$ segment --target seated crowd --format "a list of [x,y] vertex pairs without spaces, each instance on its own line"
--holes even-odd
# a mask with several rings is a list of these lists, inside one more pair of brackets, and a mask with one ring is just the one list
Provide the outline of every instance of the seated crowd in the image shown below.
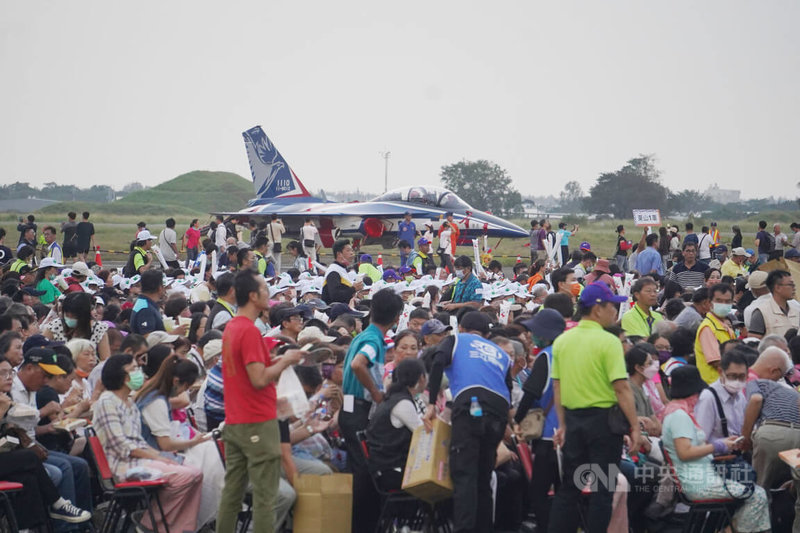
[[[358,258],[348,240],[336,241],[330,264],[309,259],[296,241],[287,248],[297,260],[282,275],[267,237],[257,237],[248,245],[231,236],[223,249],[207,239],[202,245],[210,255],[220,249],[221,260],[162,266],[150,251],[155,239],[145,228],[137,235],[127,267],[119,272],[78,261],[68,267],[49,258],[4,274],[0,299],[0,407],[3,436],[17,441],[0,449],[0,480],[22,482],[15,513],[20,529],[36,529],[51,519],[56,532],[85,530],[102,495],[96,492],[94,455],[82,430],[64,424],[64,419],[85,421],[96,434],[115,480],[164,478],[160,496],[163,513],[134,512],[130,517],[138,531],[234,531],[244,500],[252,507],[254,531],[292,530],[296,476],[353,473],[353,532],[375,531],[383,492],[401,490],[412,434],[422,426],[428,432],[437,418],[452,425],[450,468],[454,489],[452,500],[440,506],[457,531],[576,531],[652,531],[680,515],[677,490],[689,499],[740,499],[732,520],[737,532],[761,532],[772,528],[767,492],[790,487],[800,495],[800,477],[776,454],[800,446],[800,376],[800,310],[789,271],[743,270],[734,278],[695,258],[697,245],[689,241],[662,273],[627,271],[585,249],[563,266],[539,257],[528,267],[519,263],[508,278],[497,260],[485,269],[464,255],[439,268],[429,257],[430,241],[422,237],[397,268],[374,264],[367,254]],[[287,403],[275,387],[286,368],[296,373],[309,408],[279,418]],[[577,469],[597,464],[613,482],[588,488]],[[581,494],[590,488],[586,513],[575,513]],[[540,431],[529,433],[531,416],[542,417]]]

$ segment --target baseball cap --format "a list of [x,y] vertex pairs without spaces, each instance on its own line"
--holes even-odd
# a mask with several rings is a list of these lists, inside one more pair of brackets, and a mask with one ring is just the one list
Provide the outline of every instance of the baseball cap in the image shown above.
[[419,239],[418,238],[417,245],[419,246],[426,245],[430,244],[430,241],[427,239],[423,237]]
[[151,234],[146,228],[138,233],[136,237],[137,241],[153,240],[156,240],[156,237]]
[[289,319],[294,316],[303,316],[303,309],[299,309],[298,307],[294,307],[288,308],[288,307],[280,311],[277,318],[280,323]]
[[52,267],[63,268],[65,265],[58,263],[51,257],[47,257],[42,259],[39,265],[39,269],[43,269]]
[[362,254],[360,257],[360,262],[363,263],[371,263],[372,261],[372,256],[368,254]]
[[420,332],[424,336],[434,334],[439,334],[443,333],[452,329],[451,325],[445,326],[442,322],[437,319],[430,319],[425,322],[422,326]]
[[545,308],[540,310],[530,319],[521,322],[521,324],[538,337],[547,340],[552,340],[562,333],[566,327],[566,323],[561,313],[553,309]]
[[733,249],[731,252],[732,256],[740,256],[747,257],[752,254],[747,250],[741,247],[738,247]]
[[180,337],[177,335],[169,334],[165,331],[157,330],[151,332],[147,337],[148,348],[152,348],[159,344],[167,344],[175,342]]
[[591,246],[589,242],[585,241],[583,243],[582,241],[579,247],[580,251],[591,251]]
[[32,348],[24,353],[23,364],[36,364],[46,372],[51,375],[65,375],[66,373],[58,364],[58,356],[51,348]]
[[328,315],[331,321],[335,320],[337,318],[342,315],[350,315],[360,317],[365,317],[368,313],[352,309],[346,304],[340,302],[336,302],[331,305],[328,311]]
[[319,298],[312,298],[304,302],[304,304],[315,310],[325,310],[329,308],[329,307],[324,301]]
[[38,297],[45,295],[46,293],[45,291],[41,291],[34,288],[34,287],[27,286],[20,289],[25,293],[29,295],[29,296]]
[[609,302],[620,303],[627,301],[627,297],[615,295],[605,283],[599,282],[595,282],[586,286],[582,292],[579,299],[581,305],[585,307],[590,307],[596,304]]
[[71,272],[73,276],[77,274],[81,276],[88,277],[91,272],[86,263],[81,261],[73,263],[71,268],[72,272]]
[[23,353],[24,353],[31,349],[36,348],[49,348],[55,344],[42,334],[31,335],[28,339],[26,339],[23,345]]
[[203,349],[203,357],[204,361],[208,361],[217,355],[221,354],[222,348],[222,339],[212,339],[206,343]]
[[489,333],[491,326],[491,322],[487,314],[479,311],[470,311],[463,315],[459,324],[459,326],[465,330],[476,331],[485,334]]
[[383,274],[383,280],[387,281],[390,279],[394,279],[396,280],[401,278],[401,276],[393,269],[387,269]]
[[760,289],[766,287],[766,281],[769,273],[762,271],[755,271],[749,276],[746,288],[751,290],[756,289]]
[[748,256],[752,256],[755,255],[755,251],[752,249],[746,249],[746,252]]

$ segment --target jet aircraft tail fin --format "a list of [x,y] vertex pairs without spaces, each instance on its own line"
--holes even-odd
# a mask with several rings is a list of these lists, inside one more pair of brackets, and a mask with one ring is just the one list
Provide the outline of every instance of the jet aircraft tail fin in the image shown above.
[[244,140],[252,175],[256,197],[260,199],[301,197],[310,197],[311,195],[301,182],[260,126],[256,126],[242,133]]

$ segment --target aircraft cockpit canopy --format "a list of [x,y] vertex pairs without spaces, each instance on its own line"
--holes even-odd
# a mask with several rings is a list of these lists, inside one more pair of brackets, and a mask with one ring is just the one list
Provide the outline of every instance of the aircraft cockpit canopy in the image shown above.
[[391,190],[371,200],[375,202],[388,201],[405,202],[446,209],[472,209],[468,204],[451,191],[440,187],[432,186],[410,186]]

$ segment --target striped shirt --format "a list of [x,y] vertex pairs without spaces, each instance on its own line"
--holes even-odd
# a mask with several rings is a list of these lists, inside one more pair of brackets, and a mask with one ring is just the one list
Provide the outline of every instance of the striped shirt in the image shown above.
[[682,262],[675,265],[668,274],[668,279],[677,282],[684,290],[692,288],[696,288],[703,285],[705,281],[704,274],[709,267],[707,264],[700,262],[695,263],[690,269]]
[[222,360],[208,371],[206,382],[206,387],[204,392],[205,404],[205,410],[213,414],[221,417],[225,417],[224,398],[224,391],[222,367]]
[[766,379],[756,379],[748,382],[745,391],[748,401],[753,394],[759,394],[764,398],[758,422],[769,420],[800,424],[800,409],[798,409],[798,392],[785,384]]

